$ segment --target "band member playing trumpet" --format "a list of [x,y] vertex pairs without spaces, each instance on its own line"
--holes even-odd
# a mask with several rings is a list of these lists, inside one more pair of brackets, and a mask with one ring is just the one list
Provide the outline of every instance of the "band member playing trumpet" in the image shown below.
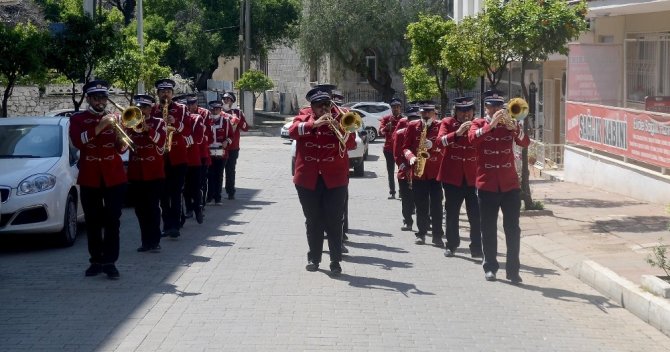
[[165,175],[163,154],[165,149],[165,141],[167,132],[165,123],[162,119],[150,116],[155,99],[148,95],[135,95],[134,100],[136,106],[140,109],[143,122],[135,128],[125,129],[137,147],[135,151],[130,153],[128,165],[128,178],[130,182],[130,194],[134,196],[135,212],[140,226],[141,236],[141,246],[136,250],[140,252],[160,252],[161,224],[161,211],[159,205],[161,195],[164,191],[164,183]]
[[195,214],[196,221],[201,225],[203,222],[202,199],[201,186],[201,170],[202,166],[201,153],[200,149],[205,137],[205,129],[204,118],[200,113],[205,113],[198,109],[196,95],[189,95],[185,97],[187,109],[187,120],[191,127],[192,133],[187,139],[188,146],[187,151],[188,159],[187,166],[188,164],[185,180],[184,199],[186,211],[186,218],[191,218]]
[[410,122],[404,133],[403,154],[411,169],[411,179],[415,205],[418,230],[415,241],[416,244],[424,244],[428,229],[432,229],[432,244],[441,248],[444,244],[442,238],[443,234],[442,223],[443,216],[442,203],[442,189],[437,177],[442,156],[443,150],[436,141],[439,130],[439,124],[436,120],[435,103],[431,101],[422,101],[420,105],[421,120]]
[[475,187],[475,181],[477,162],[477,150],[469,141],[468,134],[474,115],[475,106],[471,97],[460,97],[455,99],[454,112],[453,116],[442,120],[438,137],[438,143],[446,149],[437,178],[442,184],[445,196],[446,224],[446,240],[445,256],[450,257],[454,256],[456,250],[460,245],[459,223],[460,211],[463,201],[465,201],[467,214],[470,227],[470,252],[472,257],[481,257],[481,235],[478,202]]
[[85,218],[90,265],[85,272],[85,276],[94,276],[104,272],[111,279],[119,279],[119,273],[115,265],[119,255],[119,235],[120,219],[127,180],[120,155],[127,150],[127,143],[121,141],[118,135],[119,126],[118,117],[107,112],[108,90],[109,84],[105,81],[97,80],[86,83],[83,88],[88,106],[87,110],[73,115],[70,119],[69,139],[80,152],[78,163],[79,172],[77,182],[80,186],[80,196]]
[[236,190],[235,186],[236,170],[236,164],[239,156],[240,144],[240,131],[248,131],[249,126],[248,125],[244,113],[238,108],[233,108],[233,104],[237,101],[233,92],[226,92],[223,96],[223,111],[233,116],[230,120],[232,136],[232,142],[228,147],[228,160],[225,166],[225,189],[229,199],[235,199],[235,194]]
[[520,229],[519,225],[520,207],[520,188],[515,166],[514,153],[513,149],[514,143],[522,147],[527,147],[530,143],[529,137],[525,135],[517,122],[512,120],[503,108],[504,100],[500,92],[493,90],[485,91],[484,101],[486,109],[486,116],[473,121],[468,134],[469,141],[477,148],[478,155],[477,164],[476,184],[481,220],[483,259],[483,266],[486,281],[495,281],[499,265],[497,259],[497,226],[498,212],[502,209],[503,223],[507,247],[506,266],[506,278],[514,283],[522,282],[519,272],[520,266],[519,254],[520,250]]
[[336,117],[335,109],[331,109],[331,92],[318,87],[312,89],[305,95],[312,109],[302,111],[307,113],[295,117],[289,131],[289,136],[296,141],[296,154],[294,182],[306,221],[306,233],[309,246],[307,271],[317,271],[322,257],[324,234],[324,230],[327,235],[331,262],[330,269],[333,274],[339,274],[342,270],[340,263],[342,256],[341,248],[342,242],[343,218],[347,193],[349,166],[347,150],[355,148],[355,136],[344,131]]
[[395,162],[393,154],[393,134],[396,128],[397,123],[402,117],[402,101],[397,98],[393,98],[390,103],[392,114],[384,117],[381,119],[379,131],[381,135],[385,137],[385,143],[384,141],[383,151],[386,161],[389,190],[389,195],[388,199],[394,199],[396,194],[394,177],[395,169]]
[[224,169],[228,159],[228,154],[227,149],[231,142],[232,133],[230,123],[230,116],[222,111],[222,103],[217,100],[209,102],[211,110],[211,124],[209,134],[212,138],[212,142],[209,146],[208,152],[210,153],[211,163],[208,172],[207,203],[214,202],[214,205],[221,205]]
[[161,79],[154,82],[159,98],[159,102],[153,106],[151,116],[162,119],[167,123],[168,133],[166,148],[164,156],[166,177],[165,182],[165,189],[162,195],[161,200],[163,227],[163,236],[169,236],[176,239],[180,236],[182,197],[188,160],[187,155],[187,140],[191,135],[191,126],[186,121],[186,106],[172,101],[175,83],[172,79]]
[[419,108],[415,101],[409,104],[409,106],[404,117],[399,120],[393,133],[393,148],[394,160],[398,167],[397,175],[399,190],[401,197],[401,202],[403,221],[402,231],[412,231],[412,226],[414,222],[412,217],[415,207],[414,203],[413,190],[411,189],[409,180],[411,176],[409,164],[405,157],[402,149],[404,142],[404,133],[409,122],[416,120],[420,118],[419,112]]

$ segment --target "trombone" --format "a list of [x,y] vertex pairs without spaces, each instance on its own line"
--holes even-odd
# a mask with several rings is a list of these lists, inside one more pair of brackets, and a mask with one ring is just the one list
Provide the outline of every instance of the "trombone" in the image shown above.
[[508,102],[505,112],[505,116],[503,120],[504,124],[511,127],[515,126],[518,121],[521,121],[526,118],[529,112],[529,106],[527,102],[522,98],[513,98]]
[[[120,105],[109,99],[108,99],[118,110],[122,111],[121,116],[121,125],[126,128],[131,129],[139,134],[143,130],[142,126],[144,123],[144,119],[140,109],[138,107],[132,106],[125,108],[121,107]],[[110,117],[112,122],[112,126],[122,142],[126,145],[135,153],[136,145],[120,125],[115,116],[111,114],[109,114],[104,117]]]
[[[340,142],[340,152],[343,153],[346,151],[346,141],[348,138],[350,133],[357,131],[362,125],[362,120],[359,114],[352,111],[345,113],[341,110],[337,104],[331,103],[326,114],[328,113],[329,127]],[[334,118],[330,112],[330,111],[333,106],[339,112]],[[338,124],[337,117],[341,117]],[[344,129],[344,133],[340,131]]]

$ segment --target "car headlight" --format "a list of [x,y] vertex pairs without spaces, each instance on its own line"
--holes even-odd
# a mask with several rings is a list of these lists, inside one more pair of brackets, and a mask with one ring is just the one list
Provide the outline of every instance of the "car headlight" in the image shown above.
[[56,177],[52,175],[48,174],[37,174],[28,177],[19,183],[17,191],[17,195],[22,195],[36,193],[48,190],[54,188],[56,181]]

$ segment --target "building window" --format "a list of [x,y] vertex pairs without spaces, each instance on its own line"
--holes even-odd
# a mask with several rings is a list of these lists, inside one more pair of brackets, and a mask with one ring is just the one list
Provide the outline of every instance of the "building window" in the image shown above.
[[626,99],[630,102],[643,103],[646,96],[670,96],[670,34],[666,33],[661,34],[636,34],[629,36],[625,43],[626,57],[625,56],[626,76]]
[[234,70],[234,81],[238,81],[239,79],[239,68],[235,67]]
[[368,81],[367,76],[370,75],[376,80],[377,78],[377,58],[375,53],[370,51],[366,51],[365,61],[367,70],[366,74],[361,74],[360,77],[360,81],[362,82],[366,82]]

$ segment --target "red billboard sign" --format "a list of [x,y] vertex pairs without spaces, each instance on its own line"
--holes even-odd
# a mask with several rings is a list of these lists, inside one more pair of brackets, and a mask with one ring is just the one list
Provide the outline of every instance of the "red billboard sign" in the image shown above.
[[649,96],[645,98],[645,110],[666,113],[670,113],[670,96]]
[[569,44],[568,68],[567,73],[567,99],[572,101],[611,105],[615,106],[619,105],[622,78],[621,71],[622,45],[606,44],[576,44]]
[[572,143],[627,157],[661,167],[670,167],[670,114],[658,113],[568,101],[566,105],[566,141]]

